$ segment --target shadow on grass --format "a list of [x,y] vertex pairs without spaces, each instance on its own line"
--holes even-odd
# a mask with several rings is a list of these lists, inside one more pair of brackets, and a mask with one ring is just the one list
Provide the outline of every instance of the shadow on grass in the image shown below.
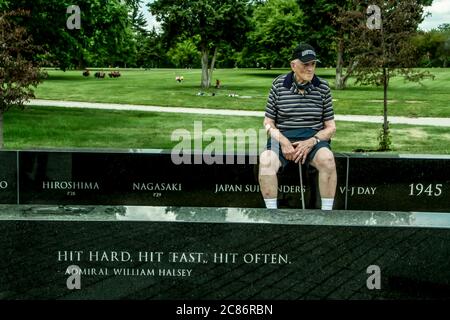
[[280,75],[288,73],[286,72],[278,71],[280,72],[262,73],[249,73],[243,74],[241,75],[248,77],[246,76],[251,76],[263,78],[270,78],[274,79]]
[[353,149],[352,152],[359,153],[366,153],[370,152],[377,153],[383,153],[388,152],[393,150],[391,149],[386,150],[372,149],[368,149],[356,148],[358,149]]
[[380,91],[380,87],[382,91],[382,87],[361,86],[357,85],[350,85],[352,86],[348,86],[344,89],[342,90],[338,90],[336,91],[349,92],[349,91],[364,92],[371,91],[375,92]]
[[80,75],[64,75],[66,74],[60,75],[53,75],[49,74],[46,79],[43,80],[46,81],[62,81],[60,80],[67,81],[78,81],[82,80],[86,81],[93,80],[106,80],[106,76],[105,79],[97,79],[92,75],[88,77],[84,77],[80,72]]

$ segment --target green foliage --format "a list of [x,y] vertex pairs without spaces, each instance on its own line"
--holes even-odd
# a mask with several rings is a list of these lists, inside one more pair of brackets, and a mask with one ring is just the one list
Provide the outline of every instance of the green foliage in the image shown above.
[[64,70],[75,67],[82,68],[88,65],[119,65],[124,66],[133,62],[134,47],[132,26],[128,16],[129,7],[120,0],[81,0],[76,3],[80,8],[81,14],[81,29],[68,30],[66,26],[66,22],[69,16],[66,12],[67,7],[74,4],[71,0],[2,0],[6,2],[9,10],[20,8],[30,11],[30,17],[22,20],[20,24],[26,27],[28,31],[32,36],[36,44],[41,45],[47,52],[46,59],[48,64],[59,67]]
[[186,68],[196,68],[200,67],[200,53],[197,48],[196,44],[199,40],[199,36],[195,36],[197,37],[186,39],[177,43],[174,48],[170,49],[167,54],[169,58],[176,67]]
[[16,25],[14,19],[28,16],[26,12],[18,10],[4,14],[0,13],[0,149],[3,148],[3,113],[7,111],[14,106],[19,107],[23,107],[24,103],[34,96],[34,90],[44,77],[45,73],[41,71],[37,63],[33,60],[33,56],[39,52],[40,48],[34,45],[31,38],[27,34],[24,28]]
[[223,43],[227,43],[234,47],[241,45],[245,39],[245,35],[248,28],[248,1],[244,0],[192,0],[184,1],[162,0],[157,0],[149,4],[150,11],[156,16],[157,21],[161,21],[161,26],[168,44],[172,46],[179,40],[198,36],[197,48],[201,52],[202,66],[202,76],[201,85],[204,89],[209,87],[216,56]]
[[318,0],[314,1],[306,0],[296,0],[296,1],[304,14],[304,21],[305,25],[303,29],[304,35],[304,41],[312,45],[315,49],[323,66],[334,66],[336,62],[336,36],[340,28],[341,27],[335,24],[335,17],[339,10],[339,6],[344,6],[351,1],[347,0],[338,0],[334,1],[324,0]]
[[263,66],[269,69],[272,66],[281,67],[285,67],[289,65],[292,50],[304,39],[306,34],[304,20],[304,15],[297,4],[295,0],[268,0],[264,4],[260,5],[255,8],[251,22],[253,29],[249,34],[249,41],[246,47],[245,58],[240,61],[253,67],[259,66]]
[[140,10],[140,5],[142,4],[143,0],[125,0],[126,5],[129,9],[129,17],[131,22],[132,28],[135,34],[146,35],[147,33],[147,22],[145,18],[143,13]]
[[158,0],[149,4],[149,8],[152,13],[161,24],[162,29],[165,34],[166,40],[169,45],[173,45],[181,38],[192,37],[198,35],[200,36],[199,48],[217,45],[221,42],[228,42],[233,44],[237,44],[243,40],[248,21],[247,15],[247,1],[239,0],[226,0],[222,1],[210,0],[194,0],[184,1]]
[[436,29],[426,32],[420,32],[413,40],[413,42],[421,56],[419,63],[420,66],[429,67],[448,67],[450,62],[450,24],[443,24]]
[[23,27],[17,26],[14,20],[22,17],[26,17],[27,13],[23,11],[15,11],[7,14],[0,14],[0,108],[0,112],[3,113],[13,106],[18,106],[22,107],[26,100],[34,97],[34,89],[42,81],[46,74],[42,72],[37,63],[31,58],[42,49],[35,45]]
[[[362,11],[355,11],[348,13],[353,17],[348,22],[347,28],[352,31],[348,40],[348,49],[350,53],[359,62],[355,70],[357,81],[362,84],[371,84],[382,85],[385,80],[383,76],[383,68],[388,68],[391,76],[397,73],[404,75],[416,72],[412,67],[416,66],[418,58],[418,53],[415,47],[412,43],[412,39],[416,36],[418,26],[423,19],[423,7],[415,1],[409,0],[405,0],[400,2],[392,1],[384,1],[378,0],[372,2],[381,8],[382,16],[382,29],[369,29],[366,24],[367,18],[365,11],[365,7],[361,5],[361,0],[354,1],[360,5],[354,5]],[[419,79],[417,76],[413,79]]]
[[[35,57],[49,66],[59,67],[64,70],[74,68],[119,66],[124,67],[172,67],[176,65],[200,65],[200,61],[192,64],[193,48],[183,41],[197,36],[199,40],[195,42],[197,51],[202,52],[206,69],[213,67],[286,67],[292,48],[300,42],[307,42],[315,47],[323,66],[334,66],[336,62],[336,53],[340,45],[340,37],[365,39],[357,29],[367,18],[365,10],[369,4],[376,4],[376,1],[352,0],[340,0],[336,1],[322,0],[313,1],[305,0],[191,0],[182,1],[168,0],[76,0],[0,0],[0,11],[22,8],[30,11],[30,17],[18,19],[18,23],[26,28],[33,37],[36,44],[41,45],[47,52]],[[406,56],[415,57],[414,66],[448,66],[450,54],[450,26],[444,24],[437,29],[417,35],[414,39],[407,37],[418,55],[408,53],[404,50],[396,50]],[[66,12],[67,6],[76,4],[81,8],[81,30],[67,30],[66,21],[69,16]],[[149,8],[161,23],[161,32],[149,31],[141,9],[143,3],[147,3]],[[336,23],[341,8],[361,15],[359,23],[346,27]],[[392,14],[390,8],[406,6],[411,0],[394,1],[378,1],[387,7],[387,19],[396,20],[392,25],[401,25]],[[408,19],[413,23],[388,33],[398,33],[399,38],[403,36],[402,32],[415,28],[419,11],[413,8]],[[351,59],[357,53],[344,50],[342,56],[347,67],[352,66]],[[404,47],[390,38],[385,41],[394,49]],[[429,5],[433,0],[416,1],[417,6]],[[174,56],[168,54],[169,50],[176,52]],[[372,56],[368,55],[368,61],[376,54],[376,49]],[[217,65],[210,65],[215,57]],[[367,47],[361,40],[361,47]]]
[[145,34],[140,34],[136,35],[136,65],[140,67],[148,68],[174,67],[169,61],[166,48],[162,39],[163,35],[157,33],[154,27],[153,29]]
[[352,6],[355,11],[346,11],[342,26],[348,31],[348,38],[346,42],[347,49],[357,63],[353,73],[356,79],[356,83],[367,85],[373,84],[377,86],[383,86],[384,92],[384,107],[383,112],[384,118],[383,135],[380,140],[380,149],[387,150],[390,143],[387,118],[388,106],[388,89],[390,79],[396,75],[402,75],[405,80],[418,82],[427,77],[433,76],[429,73],[414,69],[419,58],[417,50],[412,41],[417,34],[418,25],[424,20],[423,4],[413,0],[393,1],[373,0],[370,4],[378,6],[381,11],[380,28],[368,28],[367,23],[368,19],[365,11],[369,2],[361,0],[354,0]]

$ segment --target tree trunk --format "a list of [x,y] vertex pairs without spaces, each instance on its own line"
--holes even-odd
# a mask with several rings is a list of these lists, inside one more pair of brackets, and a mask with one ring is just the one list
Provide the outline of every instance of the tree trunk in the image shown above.
[[357,61],[350,60],[348,68],[347,68],[344,76],[344,67],[343,69],[344,63],[343,57],[344,55],[344,42],[343,38],[340,38],[339,40],[336,66],[335,89],[338,90],[344,90],[346,87],[346,83],[356,67],[358,63]]
[[345,88],[345,84],[343,81],[343,74],[342,76],[343,68],[343,55],[344,47],[343,40],[341,37],[338,41],[338,48],[336,66],[335,88],[337,90],[341,90]]
[[384,98],[383,105],[384,103],[383,112],[383,131],[382,144],[383,142],[382,149],[385,150],[389,150],[389,124],[387,118],[388,114],[388,110],[387,106],[388,102],[388,96],[387,96],[389,80],[389,72],[387,68],[383,66],[383,80],[384,94]]
[[387,91],[388,87],[387,80],[387,72],[386,68],[383,68],[383,78],[384,96],[384,106],[383,110],[384,126],[384,132],[386,132],[387,124]]
[[4,111],[0,110],[0,149],[3,149],[4,144],[3,135],[3,112]]
[[209,81],[208,88],[211,84],[211,82],[213,73],[216,60],[217,52],[218,48],[216,47],[214,50],[213,58],[212,58],[211,62],[211,66],[209,72]]
[[202,69],[201,86],[204,90],[205,89],[209,88],[210,80],[209,82],[208,63],[208,51],[206,47],[202,47],[201,52],[202,60],[201,58],[202,65]]
[[387,61],[386,60],[386,52],[384,34],[383,25],[381,25],[381,30],[380,28],[381,36],[382,53],[383,59],[383,65],[382,69],[383,75],[382,82],[383,80],[383,89],[384,93],[383,106],[383,129],[380,144],[380,148],[382,151],[386,151],[390,149],[389,125],[387,118],[388,108],[387,110],[388,99],[387,95],[389,80],[389,71],[386,65]]

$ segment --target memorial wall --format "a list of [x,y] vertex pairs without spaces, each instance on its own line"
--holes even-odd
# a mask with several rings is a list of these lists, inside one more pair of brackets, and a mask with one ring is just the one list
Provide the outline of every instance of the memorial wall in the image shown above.
[[264,300],[263,307],[271,307],[269,300],[327,299],[450,299],[450,212],[449,208],[450,156],[374,156],[336,153],[338,184],[334,211],[309,210],[319,207],[317,172],[311,167],[301,167],[306,209],[301,211],[301,191],[298,165],[290,164],[280,175],[279,210],[264,210],[257,179],[257,158],[230,156],[226,164],[174,164],[170,153],[162,151],[128,150],[123,152],[75,151],[0,151],[0,294],[0,299],[89,299],[220,300],[225,307],[227,300]]
[[[0,152],[0,204],[54,204],[111,205],[180,206],[263,208],[264,204],[259,190],[257,157],[233,155],[221,164],[194,163],[194,154],[192,164],[174,164],[170,152],[158,151],[147,152],[136,150],[120,152],[52,151],[12,151]],[[334,209],[349,210],[382,210],[450,212],[450,156],[407,156],[336,154],[338,184]],[[292,163],[279,176],[279,208],[301,208],[301,190],[298,166]],[[318,174],[314,168],[303,166],[303,185],[306,208],[319,208]]]
[[[230,304],[229,300],[246,300],[245,305],[254,304],[251,300],[270,307],[272,300],[324,299],[450,299],[450,213],[377,212],[361,211],[279,210],[231,208],[135,207],[85,207],[85,212],[68,207],[34,206],[10,206],[6,210],[4,204],[1,208],[9,217],[0,221],[0,299],[126,299],[179,300],[178,306],[186,304],[185,300],[217,300],[224,305]],[[165,314],[176,314],[174,308],[165,310]]]

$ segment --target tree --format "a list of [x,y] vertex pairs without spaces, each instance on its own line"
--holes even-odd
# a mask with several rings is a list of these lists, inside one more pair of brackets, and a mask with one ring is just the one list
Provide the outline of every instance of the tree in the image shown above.
[[13,106],[22,107],[27,100],[34,97],[34,88],[40,83],[45,75],[40,69],[36,62],[32,60],[38,49],[33,43],[31,38],[27,35],[26,30],[22,27],[17,26],[13,19],[22,17],[28,14],[24,11],[18,11],[2,14],[0,14],[0,149],[4,146],[3,134],[3,114]]
[[[370,5],[376,5],[369,8],[369,3],[364,1],[355,0],[353,7],[359,10],[348,12],[347,27],[353,30],[348,39],[348,46],[349,54],[358,62],[353,72],[358,84],[374,84],[378,86],[383,86],[384,97],[383,102],[383,127],[379,137],[379,150],[385,151],[390,149],[389,123],[387,119],[388,113],[388,89],[390,79],[396,75],[402,75],[405,80],[418,82],[431,74],[425,71],[419,71],[414,69],[418,60],[418,52],[412,41],[417,32],[418,26],[423,21],[423,6],[416,1],[408,0],[398,1],[390,0],[386,1],[378,0],[371,0]],[[366,12],[372,9],[378,13],[368,16]]]
[[146,26],[147,28],[147,22],[140,8],[143,1],[141,0],[126,0],[126,3],[129,9],[129,17],[131,21],[132,27],[135,33],[140,34],[146,35],[147,33]]
[[251,23],[254,29],[248,34],[249,41],[245,51],[247,58],[253,61],[253,68],[257,62],[258,65],[265,66],[268,70],[271,66],[286,67],[289,63],[289,59],[293,50],[306,36],[304,20],[304,15],[297,4],[295,0],[269,0],[262,4],[255,7]]
[[193,38],[189,38],[177,43],[175,47],[170,49],[168,52],[168,56],[174,65],[179,68],[194,67],[198,67],[199,63],[199,52],[195,43],[198,39],[198,36]]
[[[354,58],[349,56],[345,49],[348,44],[348,38],[353,31],[353,25],[352,21],[354,18],[352,11],[358,9],[352,8],[353,1],[343,1],[338,7],[338,11],[334,13],[334,17],[333,24],[337,27],[337,32],[335,36],[337,58],[336,56],[336,64],[335,87],[336,90],[342,90],[346,88],[346,84],[353,71],[357,64],[357,62]],[[346,60],[348,62],[347,66],[344,70]]]
[[166,37],[168,44],[172,45],[181,38],[191,38],[195,36],[199,36],[198,49],[201,53],[201,63],[202,67],[201,88],[209,88],[211,81],[217,55],[223,43],[228,43],[234,46],[240,45],[245,38],[246,31],[248,30],[248,1],[244,0],[188,0],[184,1],[170,0],[157,0],[149,4],[150,11],[161,24],[162,29]]
[[304,15],[304,28],[302,29],[304,36],[305,34],[303,41],[308,43],[314,47],[323,66],[330,66],[335,65],[336,57],[336,45],[335,38],[339,28],[333,23],[335,19],[335,14],[338,10],[338,6],[349,0],[318,0],[314,1],[306,0],[296,0]]
[[168,63],[167,55],[167,51],[164,45],[163,35],[157,33],[154,27],[151,31],[149,31],[147,35],[137,34],[137,56],[136,60],[137,66],[147,68],[172,67],[172,65]]
[[[341,90],[346,88],[346,82],[352,74],[358,62],[355,56],[350,54],[346,48],[349,46],[348,40],[354,33],[361,19],[360,13],[367,10],[373,3],[369,1],[338,0],[330,13],[333,18],[332,23],[335,27],[336,32],[334,38],[337,53],[336,66],[335,89]],[[431,5],[432,0],[417,0],[417,5],[427,6]],[[371,11],[372,18],[375,13]],[[370,14],[367,11],[366,14]]]
[[450,60],[450,24],[442,24],[436,29],[426,32],[422,32],[415,37],[414,42],[421,54],[422,58],[420,62],[420,66],[427,67],[441,67],[446,68]]
[[[118,65],[125,65],[130,63],[135,55],[135,47],[131,19],[128,14],[133,10],[133,1],[129,0],[128,4],[121,0],[79,0],[75,2],[68,0],[2,0],[4,6],[10,10],[24,9],[30,12],[29,16],[20,21],[20,25],[25,27],[34,40],[35,44],[41,46],[47,53],[46,60],[52,65],[59,67],[63,70],[74,67],[83,68],[89,65],[99,66]],[[75,3],[80,9],[80,15],[81,25],[80,29],[68,29],[66,23],[71,14],[67,12],[67,8]]]

